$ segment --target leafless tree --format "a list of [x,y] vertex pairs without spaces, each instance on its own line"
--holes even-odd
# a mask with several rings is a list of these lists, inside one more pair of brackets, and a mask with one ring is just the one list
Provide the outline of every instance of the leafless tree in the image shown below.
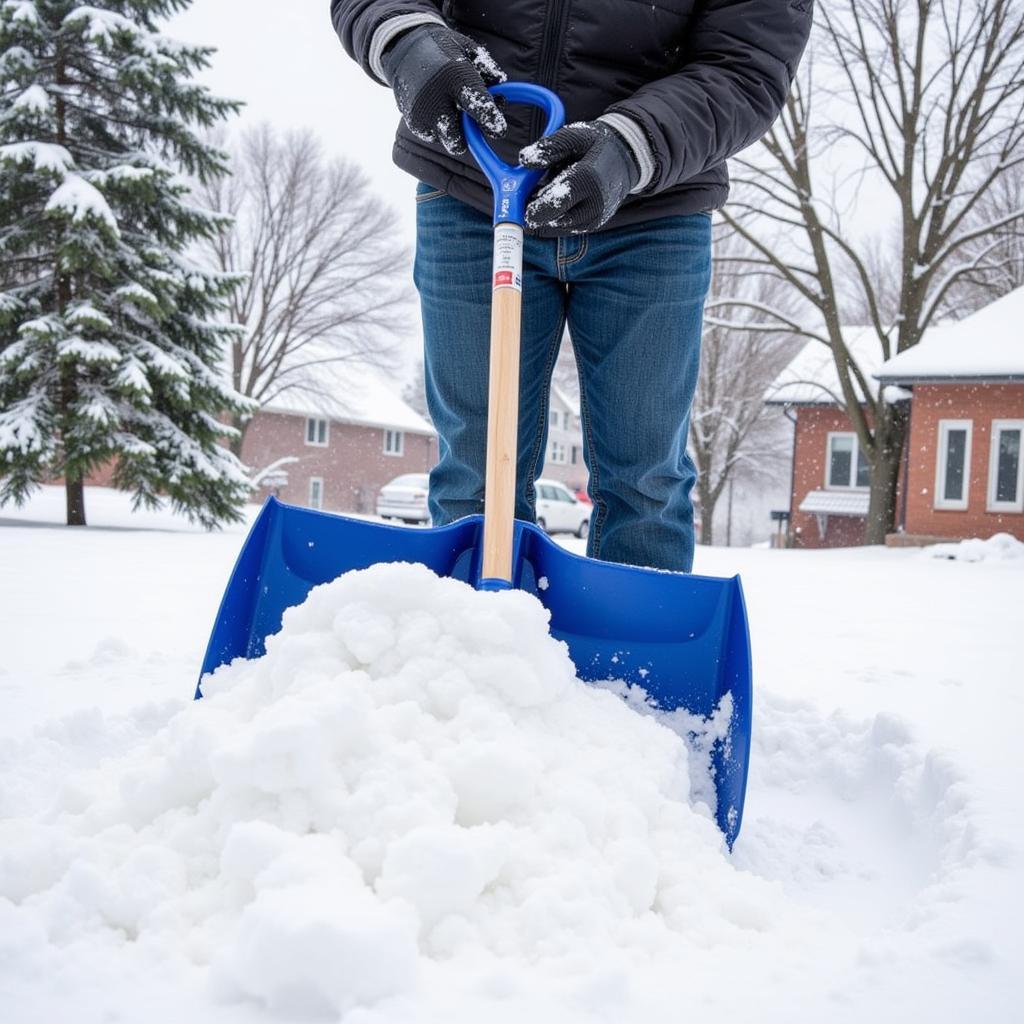
[[1024,286],[1024,219],[1006,220],[1006,215],[1024,209],[1024,167],[1018,166],[1013,173],[1004,174],[980,200],[970,219],[972,225],[1006,221],[1001,227],[965,247],[965,252],[975,257],[983,256],[981,269],[964,275],[950,290],[943,303],[942,315],[959,319],[1017,288]]
[[[896,485],[907,423],[905,405],[874,396],[869,373],[845,345],[841,331],[844,307],[856,306],[877,337],[884,358],[916,345],[958,282],[987,280],[1003,271],[1003,229],[1024,217],[1020,205],[983,217],[985,202],[1024,161],[1024,14],[1020,0],[829,0],[818,7],[815,41],[781,117],[759,146],[735,162],[739,196],[725,214],[730,225],[756,249],[734,259],[748,271],[784,280],[812,312],[795,320],[779,310],[774,323],[830,345],[840,378],[843,406],[853,422],[872,473],[866,541],[879,544],[894,526]],[[865,209],[855,201],[869,191],[890,207],[896,247],[881,276],[853,221]],[[838,170],[856,164],[856,180],[843,180]],[[894,284],[898,298],[893,304],[886,291]]]
[[414,374],[403,390],[402,398],[411,408],[425,418],[431,420],[426,396],[425,367],[421,357],[415,365]]
[[234,216],[234,226],[210,244],[210,255],[222,272],[245,275],[245,283],[236,291],[229,313],[241,328],[231,350],[231,371],[235,389],[263,405],[291,390],[323,395],[343,376],[344,365],[354,363],[391,368],[398,359],[399,337],[410,325],[408,250],[398,237],[396,213],[374,194],[369,180],[360,168],[346,160],[326,158],[314,134],[302,131],[281,136],[267,125],[246,131],[232,153],[232,174],[202,189],[203,201],[211,208]]
[[793,303],[785,282],[765,276],[739,273],[733,258],[750,250],[734,235],[719,231],[711,290],[706,309],[700,373],[690,421],[690,449],[698,470],[696,489],[702,510],[701,542],[713,544],[715,509],[728,485],[739,477],[747,484],[776,477],[788,451],[788,435],[766,414],[765,397],[771,383],[793,356],[801,342],[774,324],[775,315]]
[[873,286],[869,295],[860,287],[840,287],[840,317],[843,324],[860,325],[872,323],[872,302],[880,320],[884,323],[896,323],[899,314],[901,297],[900,292],[899,254],[900,242],[897,231],[890,228],[864,238],[859,248],[866,273]]

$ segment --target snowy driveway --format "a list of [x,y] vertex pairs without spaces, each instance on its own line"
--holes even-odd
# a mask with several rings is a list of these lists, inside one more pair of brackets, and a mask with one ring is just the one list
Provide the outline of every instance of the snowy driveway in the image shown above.
[[[1013,1020],[1023,992],[1014,948],[1022,907],[1022,701],[1024,560],[942,561],[911,551],[786,552],[698,548],[698,572],[744,576],[755,651],[755,740],[744,830],[730,861],[700,819],[658,794],[674,758],[670,744],[634,726],[602,699],[569,706],[554,652],[523,607],[506,654],[498,621],[466,633],[477,595],[434,591],[418,605],[412,580],[403,616],[372,589],[340,593],[347,621],[362,616],[339,640],[372,679],[412,688],[408,711],[397,698],[363,707],[367,736],[378,737],[350,786],[356,803],[336,810],[337,829],[302,840],[303,803],[320,800],[318,758],[338,730],[295,713],[322,684],[269,696],[240,675],[219,713],[230,737],[196,719],[189,698],[210,625],[243,531],[204,535],[160,514],[129,519],[118,496],[92,492],[90,530],[0,524],[2,659],[0,683],[0,1003],[10,1024],[39,1020],[256,1021],[342,1018],[349,1024],[444,1020],[675,1022],[689,1005],[718,1020]],[[431,607],[450,599],[458,604],[459,630],[437,627],[469,678],[494,682],[491,701],[472,712],[455,699],[464,677],[434,673],[419,682],[388,653],[413,643]],[[601,758],[628,755],[597,805],[587,759],[603,743],[601,729],[617,734]],[[529,701],[501,684],[508,659],[537,682]],[[402,765],[417,765],[422,801],[387,787]],[[455,781],[455,821],[421,821],[447,806],[429,779]],[[265,762],[280,741],[309,755],[275,774]],[[559,714],[607,725],[563,730],[565,749],[545,738]],[[59,515],[59,492],[46,492],[29,513],[43,522]],[[473,745],[509,719],[520,744]],[[337,966],[366,948],[376,951],[354,975]],[[462,742],[424,741],[466,727]],[[258,784],[277,795],[247,804]],[[402,825],[376,818],[393,807]],[[253,865],[275,863],[273,881]]]

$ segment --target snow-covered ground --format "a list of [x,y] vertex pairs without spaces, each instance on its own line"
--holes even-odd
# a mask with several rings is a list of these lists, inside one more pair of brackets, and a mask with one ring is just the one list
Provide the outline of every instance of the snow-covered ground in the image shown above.
[[1017,943],[1022,901],[1024,662],[1024,565],[1019,545],[994,543],[927,552],[866,549],[828,552],[698,549],[697,572],[744,576],[755,651],[755,742],[743,831],[731,857],[702,810],[689,807],[686,753],[676,735],[572,678],[559,645],[547,638],[538,605],[522,595],[484,595],[410,567],[378,568],[318,590],[260,664],[237,664],[208,683],[208,701],[190,702],[198,662],[245,527],[207,535],[164,513],[129,514],[120,494],[90,490],[88,531],[61,528],[62,493],[48,488],[25,511],[0,510],[0,1013],[5,1024],[52,1021],[238,1022],[344,1020],[345,1024],[494,1021],[580,1022],[773,1021],[1017,1021],[1023,992]]

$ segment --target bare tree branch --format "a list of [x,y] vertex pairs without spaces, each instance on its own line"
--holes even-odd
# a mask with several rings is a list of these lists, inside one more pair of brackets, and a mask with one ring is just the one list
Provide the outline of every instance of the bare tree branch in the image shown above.
[[245,284],[236,291],[230,313],[243,330],[230,355],[235,389],[265,405],[293,388],[313,394],[329,393],[347,364],[374,365],[388,370],[395,365],[401,335],[412,327],[408,275],[409,252],[397,239],[397,215],[372,193],[369,181],[361,169],[344,160],[327,160],[316,138],[308,131],[281,136],[267,125],[245,132],[232,155],[233,175],[205,186],[203,197],[210,207],[233,218],[233,227],[210,243],[209,256],[221,271],[245,274]]
[[[1024,4],[1019,0],[834,0],[820,5],[812,58],[798,79],[783,114],[756,152],[739,162],[738,201],[725,210],[726,222],[754,249],[745,271],[770,281],[783,281],[806,305],[791,315],[802,327],[793,333],[828,338],[837,370],[843,408],[850,417],[872,470],[868,540],[879,543],[894,525],[896,484],[906,427],[906,410],[877,393],[862,355],[851,351],[842,328],[851,316],[874,332],[882,359],[918,344],[927,326],[969,288],[992,297],[1024,275],[1013,267],[1024,220],[1019,181],[1024,152]],[[855,153],[863,183],[888,190],[894,206],[893,226],[880,241],[844,224],[837,198],[852,187],[840,177],[849,173],[850,161],[820,160],[821,144]],[[812,123],[811,80],[818,94],[827,98]]]
[[719,231],[709,310],[732,310],[732,320],[720,321],[714,316],[706,316],[700,375],[690,421],[690,447],[699,472],[696,488],[702,510],[701,540],[705,543],[713,542],[715,510],[725,488],[742,467],[751,475],[768,475],[779,468],[787,449],[786,438],[770,427],[766,418],[765,396],[770,383],[794,354],[794,330],[800,327],[786,304],[792,305],[792,291],[778,279],[736,271],[736,259],[750,252],[740,237]]

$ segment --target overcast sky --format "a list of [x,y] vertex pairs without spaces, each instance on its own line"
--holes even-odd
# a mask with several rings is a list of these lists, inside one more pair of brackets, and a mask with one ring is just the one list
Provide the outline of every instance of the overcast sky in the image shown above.
[[190,9],[170,22],[165,34],[186,41],[206,44],[218,48],[212,67],[202,78],[217,94],[246,101],[242,122],[266,120],[282,127],[312,127],[330,151],[356,160],[370,173],[379,192],[399,210],[407,240],[412,242],[414,218],[414,181],[391,163],[391,144],[399,116],[391,92],[373,82],[345,53],[329,21],[329,0],[195,0]]

